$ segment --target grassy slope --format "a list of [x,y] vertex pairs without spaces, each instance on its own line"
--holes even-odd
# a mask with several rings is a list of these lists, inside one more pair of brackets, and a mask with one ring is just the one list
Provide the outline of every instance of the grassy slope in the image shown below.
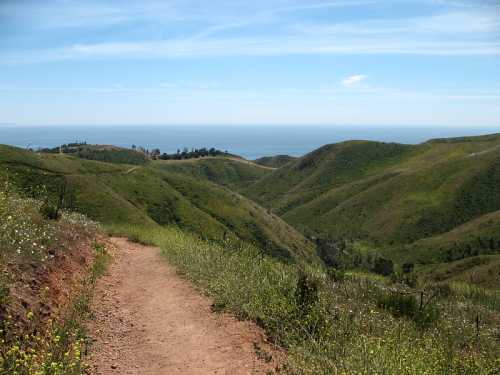
[[422,263],[421,273],[424,277],[439,281],[446,280],[454,280],[477,285],[491,289],[500,289],[500,236],[500,210],[481,216],[442,234],[420,240],[406,246],[390,250],[392,258]]
[[298,158],[287,155],[277,155],[275,156],[270,156],[262,157],[258,159],[254,160],[255,163],[261,165],[273,168],[279,168],[294,160]]
[[[127,229],[132,238],[159,246],[163,254],[180,272],[213,298],[215,309],[231,311],[240,318],[253,320],[263,327],[273,342],[287,348],[285,374],[470,374],[492,374],[498,372],[500,364],[498,360],[499,348],[497,340],[500,302],[500,295],[496,292],[454,283],[447,285],[427,284],[412,288],[395,283],[381,276],[375,277],[353,273],[335,281],[329,280],[323,269],[313,265],[301,270],[297,265],[282,263],[268,257],[260,257],[257,249],[248,246],[241,248],[228,243],[222,246],[206,243],[169,227],[155,230],[132,227]],[[480,332],[476,328],[475,319],[480,316]],[[418,296],[423,296],[424,307],[420,307]]]
[[374,142],[351,141],[342,143],[324,146],[307,155],[292,162],[270,174],[247,190],[248,195],[261,202],[269,204],[281,213],[288,211],[311,200],[335,186],[351,181],[368,173],[370,169],[381,163],[395,159],[406,151],[407,146],[391,144],[382,144]]
[[500,136],[489,136],[447,140],[436,140],[415,146],[356,141],[325,146],[271,173],[244,191],[247,195],[281,214],[288,222],[306,232],[314,232],[335,238],[342,237],[365,238],[382,244],[411,243],[423,238],[447,232],[460,225],[490,212],[500,209]]
[[495,212],[483,215],[455,228],[448,232],[438,235],[422,239],[401,248],[407,258],[411,256],[413,260],[422,263],[453,261],[472,256],[494,254],[500,247],[499,229],[500,227],[500,210]]
[[44,185],[52,195],[57,195],[66,182],[66,196],[72,207],[105,224],[128,224],[153,225],[175,224],[179,227],[198,234],[207,239],[221,240],[225,237],[241,239],[258,245],[269,253],[286,258],[293,255],[313,259],[313,246],[299,233],[283,221],[247,199],[209,181],[196,179],[187,175],[164,170],[149,165],[143,166],[119,165],[78,159],[67,155],[35,154],[7,146],[0,146],[0,161],[3,170],[9,174],[12,180],[30,195],[37,195]]
[[182,173],[198,179],[205,179],[220,185],[228,187],[232,189],[239,190],[257,181],[261,178],[270,173],[271,169],[262,167],[258,165],[244,160],[225,157],[209,157],[211,158],[192,159],[181,161],[164,161],[160,160],[153,162],[153,166],[164,171]]
[[83,355],[87,350],[84,324],[90,314],[90,304],[96,279],[104,270],[107,260],[105,248],[100,242],[102,238],[97,232],[98,227],[81,215],[72,213],[63,213],[57,221],[48,219],[40,212],[41,202],[20,197],[7,189],[0,174],[0,362],[0,374],[56,374],[79,375],[84,373]]

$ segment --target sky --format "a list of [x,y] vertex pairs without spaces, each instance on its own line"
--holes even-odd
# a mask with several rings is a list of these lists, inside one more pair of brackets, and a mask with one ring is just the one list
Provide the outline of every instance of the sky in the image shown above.
[[290,124],[432,126],[475,127],[500,126],[500,0],[156,0],[0,0],[0,124],[39,125],[108,124]]

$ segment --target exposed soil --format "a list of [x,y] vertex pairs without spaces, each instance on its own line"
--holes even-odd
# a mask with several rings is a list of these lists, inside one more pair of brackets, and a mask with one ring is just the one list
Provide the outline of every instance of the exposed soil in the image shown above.
[[33,312],[42,324],[46,322],[49,318],[56,319],[65,311],[72,296],[79,292],[82,280],[88,271],[93,259],[92,239],[79,237],[71,241],[60,243],[53,251],[53,258],[45,262],[29,258],[12,261],[4,266],[0,264],[0,270],[3,274],[10,275],[11,281],[9,288],[9,305],[4,309],[0,308],[0,322],[8,313],[21,328],[29,324],[27,318],[27,312]]
[[265,374],[275,366],[275,359],[266,358],[273,350],[266,341],[264,333],[254,324],[238,321],[230,315],[212,312],[210,299],[201,295],[189,283],[178,276],[173,268],[161,256],[157,248],[139,245],[120,238],[113,238],[113,260],[109,267],[108,272],[98,283],[94,304],[95,320],[91,329],[95,341],[90,359],[90,373],[98,375],[117,374],[165,375],[182,374]]

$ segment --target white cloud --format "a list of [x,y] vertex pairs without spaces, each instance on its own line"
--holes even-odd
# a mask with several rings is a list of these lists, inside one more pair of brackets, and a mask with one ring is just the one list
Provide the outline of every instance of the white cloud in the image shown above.
[[285,36],[272,39],[261,37],[246,37],[202,39],[169,39],[161,41],[144,41],[82,44],[78,44],[51,49],[39,49],[0,53],[0,65],[24,64],[108,58],[159,59],[234,56],[269,56],[292,55],[370,55],[392,54],[409,55],[460,56],[500,55],[500,42],[492,41],[481,42],[473,40],[469,41],[414,41],[389,37],[372,38],[368,40],[364,38],[336,38],[332,36],[325,36],[320,38],[301,36]]
[[365,75],[357,74],[359,75],[354,75],[344,78],[341,82],[344,87],[351,87],[361,82],[367,78],[367,76]]
[[299,24],[291,26],[291,29],[299,33],[319,35],[336,35],[337,37],[341,35],[392,35],[403,34],[410,36],[414,39],[418,36],[429,36],[438,37],[443,40],[451,35],[458,34],[466,35],[479,34],[493,34],[500,31],[500,18],[498,14],[500,7],[492,7],[487,9],[483,9],[464,12],[453,11],[424,17],[419,17],[396,19],[387,19],[359,20],[346,22],[326,23]]
[[[189,57],[309,55],[320,54],[340,55],[351,54],[403,54],[449,56],[461,55],[465,56],[500,55],[500,19],[498,6],[478,7],[468,10],[449,10],[417,17],[372,19],[362,17],[343,22],[324,22],[315,17],[298,17],[302,12],[309,13],[325,8],[371,4],[376,0],[315,0],[304,4],[303,0],[256,0],[250,3],[242,0],[218,0],[219,7],[214,7],[211,2],[203,3],[197,8],[193,6],[199,2],[175,0],[168,1],[152,0],[126,6],[120,1],[101,2],[90,0],[83,5],[75,0],[47,2],[35,7],[13,1],[4,3],[0,0],[0,24],[3,17],[15,19],[21,26],[54,28],[75,27],[89,28],[120,24],[127,32],[87,34],[93,36],[82,38],[70,31],[67,38],[55,38],[56,42],[44,39],[44,33],[40,33],[40,42],[26,45],[9,42],[16,47],[0,51],[0,64],[35,63],[70,60],[86,60],[104,58],[129,58],[160,59]],[[129,22],[133,25],[133,29],[126,29]],[[36,45],[45,47],[37,49]]]

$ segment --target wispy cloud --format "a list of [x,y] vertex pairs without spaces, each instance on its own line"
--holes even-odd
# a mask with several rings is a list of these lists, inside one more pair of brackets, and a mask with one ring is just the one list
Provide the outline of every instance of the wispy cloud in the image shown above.
[[32,0],[19,1],[15,0],[1,0],[0,5],[0,17],[13,18],[24,23],[28,27],[47,29],[98,27],[127,23],[136,24],[142,22],[156,23],[201,21],[212,23],[213,27],[250,22],[257,20],[287,13],[343,7],[355,7],[374,3],[381,0],[311,0],[306,3],[300,0],[280,0],[276,1],[262,0],[255,0],[251,2],[238,0],[229,1],[225,0],[216,0],[212,2],[176,0],[144,0],[137,2],[114,0],[104,2],[97,0],[88,0],[84,2],[79,0],[48,0],[44,1]]
[[155,42],[148,41],[84,44],[79,44],[51,49],[18,51],[0,54],[0,64],[25,64],[92,59],[115,58],[148,59],[163,59],[230,56],[269,56],[292,55],[320,55],[393,54],[408,55],[463,56],[500,55],[500,41],[481,42],[473,41],[415,41],[390,38],[373,38],[369,40],[362,38],[348,38],[340,40],[334,37],[312,38],[291,36],[272,39],[264,38],[249,38],[245,37],[221,39],[177,39]]
[[377,35],[390,34],[395,35],[403,33],[418,36],[431,34],[440,39],[446,38],[451,34],[492,34],[500,32],[500,7],[488,7],[490,8],[470,11],[451,11],[424,17],[417,17],[398,19],[390,19],[360,20],[347,22],[327,23],[297,24],[292,26],[292,29],[300,33],[320,35]]
[[359,75],[354,75],[344,78],[341,82],[344,87],[351,87],[357,84],[358,84],[367,78],[367,76],[365,75],[357,74]]
[[[218,0],[215,5],[210,2],[144,0],[140,3],[116,1],[109,2],[64,0],[41,2],[29,0],[22,2],[4,0],[0,5],[0,20],[14,20],[20,26],[18,32],[33,28],[51,29],[80,28],[86,33],[71,31],[67,37],[44,38],[44,34],[31,31],[30,39],[38,42],[27,45],[11,43],[14,47],[0,51],[0,63],[8,64],[45,62],[86,59],[121,58],[160,58],[236,56],[271,56],[299,54],[379,54],[458,55],[500,55],[500,6],[479,6],[465,10],[457,6],[421,17],[376,19],[352,17],[342,23],[336,16],[328,23],[322,15],[327,10],[334,16],[339,14],[334,8],[345,7],[373,6],[390,0],[312,0],[306,3],[300,0],[257,0],[250,2],[239,0]],[[115,27],[112,33],[99,33],[87,31],[96,27]],[[431,4],[437,0],[428,0]]]

